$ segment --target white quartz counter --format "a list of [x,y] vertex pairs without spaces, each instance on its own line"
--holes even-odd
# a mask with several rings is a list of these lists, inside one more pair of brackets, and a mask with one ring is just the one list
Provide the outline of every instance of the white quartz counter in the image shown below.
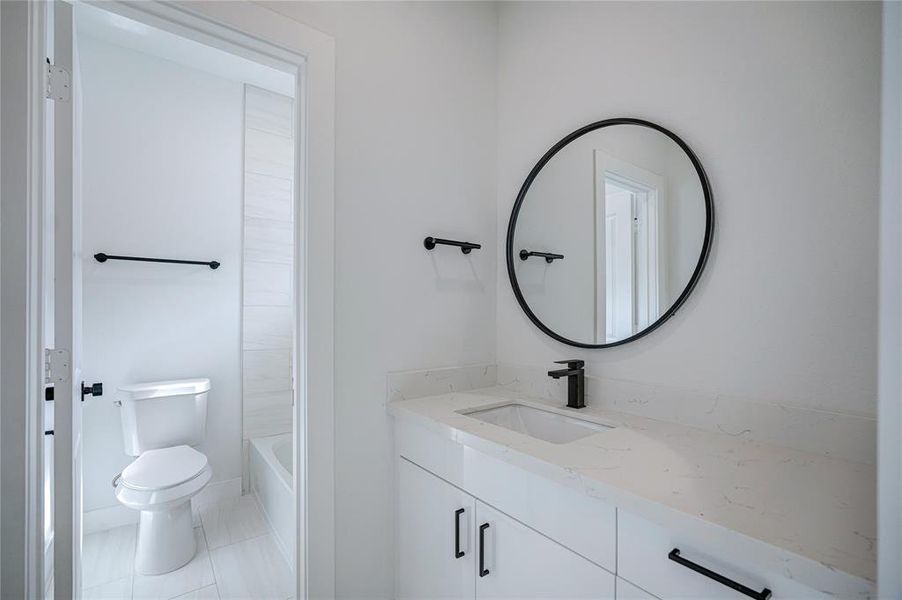
[[[876,472],[874,466],[738,439],[729,435],[589,407],[577,411],[501,388],[479,390],[391,402],[388,409],[396,418],[408,420],[492,456],[551,479],[724,550],[758,568],[786,576],[815,589],[842,596],[858,596],[872,594],[876,571]],[[547,408],[616,427],[567,444],[553,444],[463,415],[458,412],[512,401]]]

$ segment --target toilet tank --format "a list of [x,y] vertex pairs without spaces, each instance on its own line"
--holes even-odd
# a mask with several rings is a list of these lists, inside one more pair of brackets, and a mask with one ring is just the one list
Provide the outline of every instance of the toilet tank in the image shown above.
[[205,440],[205,430],[208,393],[211,385],[208,378],[190,379],[140,383],[118,387],[117,397],[121,405],[121,414],[125,451],[129,456],[137,456],[148,450],[174,446],[183,444],[193,446]]

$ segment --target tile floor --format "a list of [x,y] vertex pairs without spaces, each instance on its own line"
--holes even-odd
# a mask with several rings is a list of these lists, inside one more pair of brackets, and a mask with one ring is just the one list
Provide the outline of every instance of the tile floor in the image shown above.
[[204,507],[199,510],[194,529],[198,550],[193,560],[179,570],[158,576],[145,576],[134,573],[134,556],[138,525],[130,525],[85,535],[83,547],[83,596],[85,600],[168,599],[189,600],[243,600],[247,599],[284,600],[294,597],[294,576],[253,496],[243,496]]

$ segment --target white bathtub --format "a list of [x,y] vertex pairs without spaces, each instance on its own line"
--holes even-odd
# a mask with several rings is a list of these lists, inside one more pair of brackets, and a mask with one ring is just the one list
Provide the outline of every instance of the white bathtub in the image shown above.
[[291,433],[267,437],[255,438],[250,441],[249,458],[249,469],[251,490],[263,511],[288,562],[293,567],[296,535],[295,518],[295,500],[292,463],[293,450]]

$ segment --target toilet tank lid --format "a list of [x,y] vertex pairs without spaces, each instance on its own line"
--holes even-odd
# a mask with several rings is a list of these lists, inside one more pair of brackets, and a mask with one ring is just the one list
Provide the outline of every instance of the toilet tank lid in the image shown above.
[[194,394],[210,391],[210,380],[206,378],[198,378],[194,379],[174,380],[140,383],[122,386],[117,389],[121,399],[130,400],[140,400]]

